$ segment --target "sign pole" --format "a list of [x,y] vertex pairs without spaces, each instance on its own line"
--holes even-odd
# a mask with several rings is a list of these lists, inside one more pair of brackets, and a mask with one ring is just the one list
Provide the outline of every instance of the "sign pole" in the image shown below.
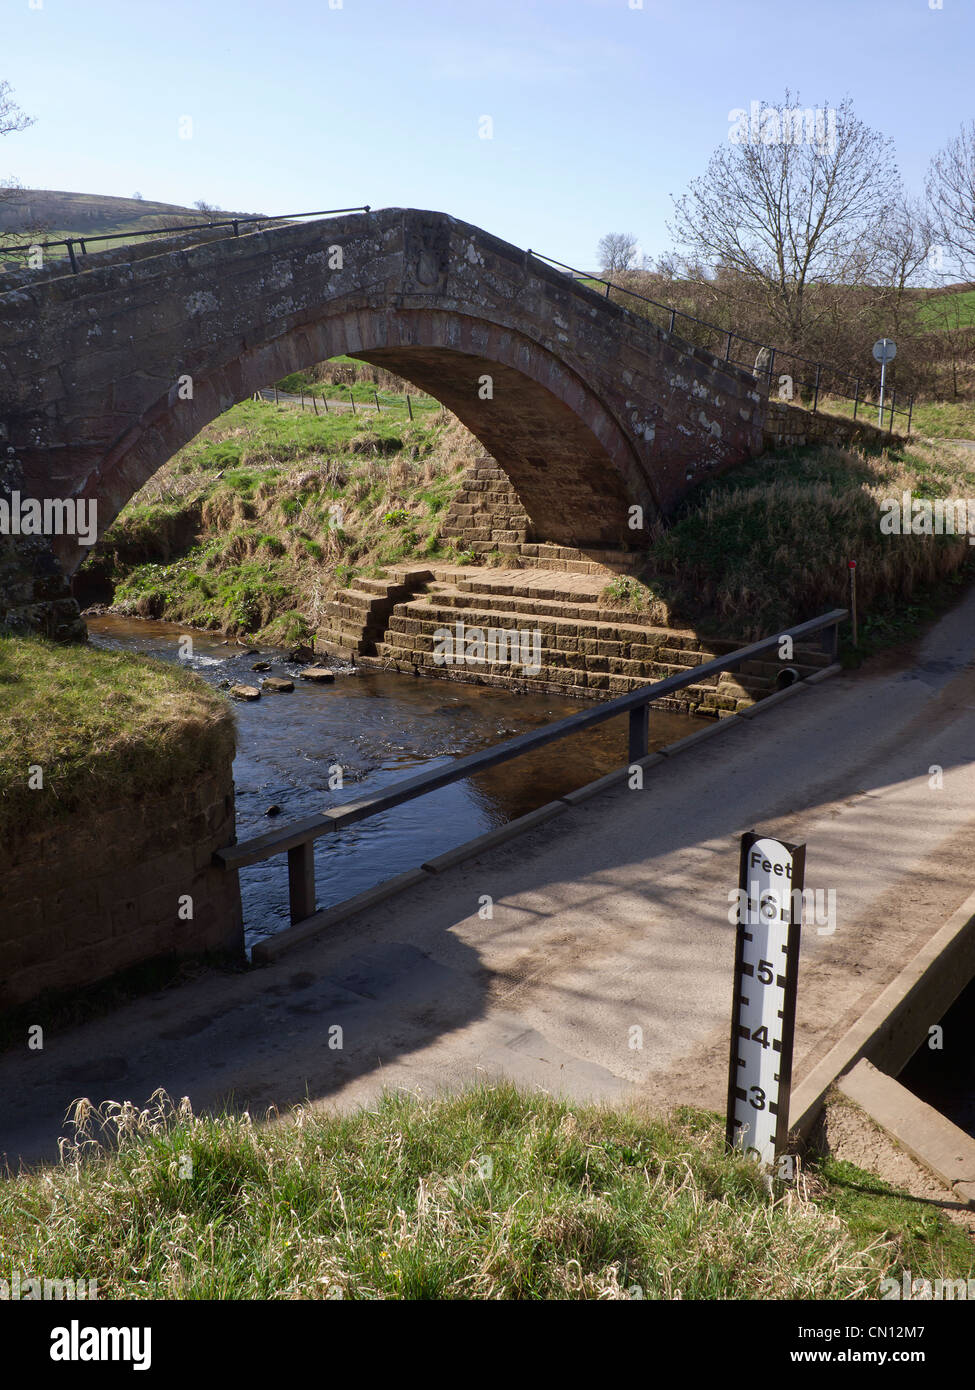
[[[887,363],[893,360],[896,355],[896,344],[891,339],[881,338],[873,346],[872,353],[875,360],[881,364],[880,393],[878,415],[878,427],[883,428],[883,409],[885,382],[885,372]],[[893,423],[893,414],[891,424]]]
[[727,1108],[726,1139],[729,1148],[736,1148],[759,1161],[768,1172],[787,1151],[802,899],[806,846],[786,844],[751,830],[741,837],[738,907]]

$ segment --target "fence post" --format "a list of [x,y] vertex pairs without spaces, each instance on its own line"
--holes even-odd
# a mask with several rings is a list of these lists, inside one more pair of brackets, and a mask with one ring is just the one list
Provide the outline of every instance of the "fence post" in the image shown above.
[[274,389],[274,398],[275,404],[278,404],[278,390],[276,384],[273,389]]
[[860,379],[858,376],[856,380],[853,417],[854,421],[856,420],[858,407],[860,384]]
[[288,850],[288,862],[290,917],[292,924],[299,922],[315,913],[316,899],[314,855],[314,842],[307,841]]
[[854,647],[858,647],[857,595],[856,590],[856,572],[857,566],[855,560],[849,560],[848,564],[849,584],[849,595],[852,630],[852,641]]
[[377,415],[381,414],[381,410],[379,401],[378,392],[374,388],[374,395],[377,413]]
[[323,393],[323,397],[322,399],[326,415],[329,411],[327,396],[327,384],[326,389]]
[[311,397],[313,404],[314,411],[317,418],[319,414],[317,403],[317,397],[312,392]]
[[822,364],[817,362],[817,369],[812,413],[816,413],[818,405],[818,400],[820,388]]
[[353,416],[356,414],[356,410],[354,396],[351,384],[348,388],[350,391],[350,402]]
[[407,391],[406,396],[406,401],[408,409],[410,422],[413,420],[413,412],[409,394]]
[[643,704],[629,711],[629,722],[628,756],[630,765],[648,755],[648,730],[649,708],[648,704]]

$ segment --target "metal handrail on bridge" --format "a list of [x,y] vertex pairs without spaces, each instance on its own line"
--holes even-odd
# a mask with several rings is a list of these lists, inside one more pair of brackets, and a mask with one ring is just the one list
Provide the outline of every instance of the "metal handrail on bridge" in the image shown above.
[[133,240],[137,237],[150,237],[227,227],[233,227],[233,236],[239,236],[239,227],[253,223],[268,223],[293,220],[299,218],[332,216],[350,212],[371,211],[370,204],[354,207],[270,216],[257,215],[213,221],[149,228],[127,232],[99,234],[83,237],[79,236],[43,242],[38,241],[12,246],[0,246],[0,251],[5,255],[11,253],[29,253],[36,249],[46,250],[53,246],[66,246],[73,273],[81,273],[73,247],[80,246],[83,255],[87,255],[87,243],[121,240]]
[[[845,394],[842,398],[852,400],[854,405],[853,420],[857,419],[858,406],[870,404],[860,394],[861,378],[822,361],[808,359],[799,354],[754,340],[665,304],[624,286],[580,270],[529,248],[527,254],[568,272],[586,288],[587,283],[605,285],[605,298],[609,299],[611,289],[661,310],[670,316],[669,333],[674,334],[676,320],[680,318],[718,334],[726,339],[724,361],[742,368],[757,377],[764,375],[770,392],[776,355],[790,362],[799,362],[816,369],[815,380],[803,384],[813,392],[812,414],[818,409],[824,370],[856,384],[854,395]],[[737,341],[757,348],[768,355],[768,360],[761,374],[746,363],[735,361],[731,356],[732,343]],[[896,394],[892,390],[890,399],[882,408],[890,410],[889,434],[893,429]],[[913,395],[908,398],[907,411],[902,405],[898,413],[907,414],[907,431],[909,435],[914,401]],[[710,352],[717,359],[719,354]]]
[[291,823],[273,831],[214,852],[214,860],[227,870],[237,870],[287,851],[288,857],[290,914],[292,925],[305,921],[316,913],[314,842],[322,836],[391,809],[403,803],[621,715],[629,714],[628,759],[631,764],[648,755],[649,704],[708,676],[737,668],[790,637],[794,643],[821,631],[823,648],[835,662],[838,646],[838,624],[848,616],[848,609],[836,609],[701,665],[531,731],[393,785],[370,796]]

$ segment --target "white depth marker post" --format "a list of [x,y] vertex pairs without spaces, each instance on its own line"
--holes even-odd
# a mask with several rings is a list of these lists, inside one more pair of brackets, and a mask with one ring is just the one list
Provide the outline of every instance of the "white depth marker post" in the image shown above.
[[741,1149],[771,1171],[787,1150],[805,845],[788,845],[752,831],[742,836],[730,1056],[726,1138],[729,1146]]

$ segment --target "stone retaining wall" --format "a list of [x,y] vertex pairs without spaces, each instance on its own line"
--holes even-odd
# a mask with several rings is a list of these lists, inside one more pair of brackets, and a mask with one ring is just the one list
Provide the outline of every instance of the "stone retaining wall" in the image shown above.
[[235,812],[230,758],[224,766],[158,799],[120,800],[110,807],[92,807],[0,848],[0,1008],[25,1004],[41,995],[73,992],[146,961],[218,952],[243,957],[242,915],[237,876],[213,865],[213,852],[235,841]]
[[[843,446],[853,443],[865,443],[875,446],[882,446],[892,442],[900,442],[901,436],[879,428],[866,420],[854,420],[818,411],[814,413],[788,403],[773,400],[768,402],[764,431],[764,443],[770,449],[804,446],[817,443],[826,443]],[[865,411],[871,407],[863,406]]]

